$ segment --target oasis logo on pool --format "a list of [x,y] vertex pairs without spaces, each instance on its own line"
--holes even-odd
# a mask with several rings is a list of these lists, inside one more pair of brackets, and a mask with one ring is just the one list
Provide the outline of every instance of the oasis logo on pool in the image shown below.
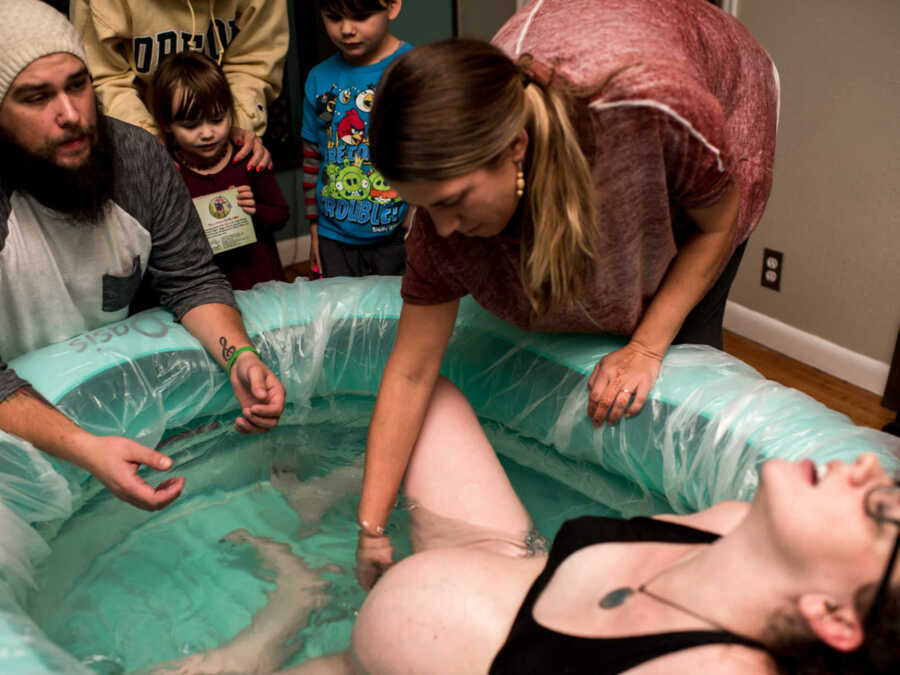
[[165,337],[169,333],[170,325],[158,317],[151,314],[140,313],[121,322],[103,327],[70,340],[65,344],[77,353],[82,353],[93,347],[98,352],[103,352],[105,348],[113,347],[109,343],[131,334],[137,334],[149,338],[157,339]]

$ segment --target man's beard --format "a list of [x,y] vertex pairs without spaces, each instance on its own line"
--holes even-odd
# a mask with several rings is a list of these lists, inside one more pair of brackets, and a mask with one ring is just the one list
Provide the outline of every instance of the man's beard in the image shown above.
[[73,169],[61,167],[49,159],[58,144],[44,147],[36,155],[26,151],[4,131],[0,129],[0,176],[9,187],[28,193],[45,206],[71,216],[78,223],[90,224],[97,223],[104,214],[106,205],[112,196],[114,177],[112,154],[112,146],[107,123],[98,106],[96,127],[80,129],[78,135],[85,134],[91,144],[91,153],[81,166]]

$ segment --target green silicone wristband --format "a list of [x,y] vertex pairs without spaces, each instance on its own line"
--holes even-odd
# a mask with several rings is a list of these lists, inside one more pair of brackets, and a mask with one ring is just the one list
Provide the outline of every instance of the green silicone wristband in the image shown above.
[[259,353],[255,347],[251,345],[247,345],[238,349],[232,354],[227,363],[227,372],[229,379],[231,374],[233,364],[239,355],[244,352],[251,351],[259,357]]

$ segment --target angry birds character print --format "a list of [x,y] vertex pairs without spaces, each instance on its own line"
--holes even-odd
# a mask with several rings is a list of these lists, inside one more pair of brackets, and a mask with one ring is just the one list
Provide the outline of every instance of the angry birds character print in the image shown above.
[[377,169],[372,167],[368,177],[368,181],[370,185],[370,196],[373,201],[382,204],[387,204],[393,202],[400,202],[401,198],[398,192],[391,187]]
[[351,108],[345,115],[338,126],[338,137],[345,143],[349,145],[358,145],[363,142],[365,134],[365,124],[355,108]]
[[345,160],[343,166],[332,165],[327,168],[329,181],[322,191],[323,197],[329,197],[337,199],[356,200],[363,200],[369,198],[371,185],[368,177],[362,169],[359,162],[351,163]]
[[315,111],[316,115],[325,122],[331,122],[334,116],[337,95],[330,91],[328,92],[324,92],[316,98]]
[[364,113],[370,113],[373,106],[375,90],[374,89],[374,85],[369,85],[369,87],[357,95],[355,102],[357,108]]
[[406,206],[399,194],[388,185],[383,176],[371,165],[367,123],[375,100],[376,84],[364,80],[362,84],[341,88],[333,83],[326,85],[314,96],[315,110],[325,137],[318,195],[320,223],[330,223],[345,236],[366,238],[391,232],[402,222],[406,212]]

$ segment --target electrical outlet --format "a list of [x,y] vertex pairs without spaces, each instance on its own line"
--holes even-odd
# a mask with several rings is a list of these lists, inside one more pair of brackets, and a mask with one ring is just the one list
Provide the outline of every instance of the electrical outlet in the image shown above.
[[766,248],[764,250],[761,281],[762,286],[779,292],[783,270],[783,253],[775,250]]

